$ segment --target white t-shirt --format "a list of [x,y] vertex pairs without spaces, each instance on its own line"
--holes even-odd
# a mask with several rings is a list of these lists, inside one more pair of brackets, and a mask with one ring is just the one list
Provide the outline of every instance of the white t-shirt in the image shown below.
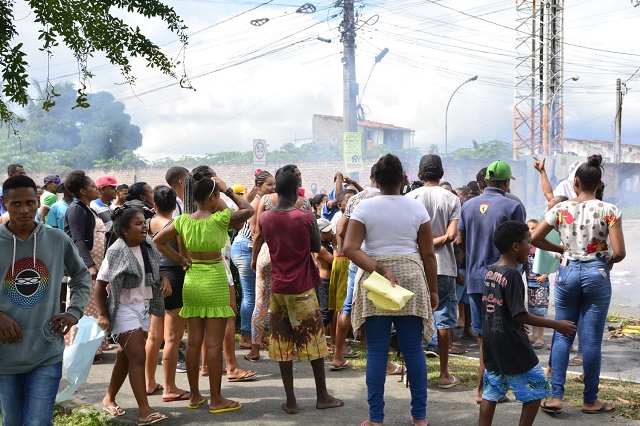
[[176,197],[176,207],[172,215],[172,218],[176,219],[175,218],[184,213],[184,204],[182,200],[178,197]]
[[360,201],[352,213],[350,219],[363,223],[366,229],[365,238],[362,247],[363,251],[369,255],[396,255],[417,253],[417,237],[420,226],[430,220],[429,214],[422,204],[416,200],[399,195],[378,195],[378,196]]
[[344,215],[342,211],[339,211],[335,213],[330,221],[332,229],[333,234],[337,234],[337,225],[339,221],[342,217]]
[[[120,290],[120,304],[131,304],[137,302],[143,302],[152,299],[153,295],[151,287],[145,285],[143,281],[141,281],[137,288],[127,289],[124,288]],[[109,269],[107,256],[105,257],[97,276],[97,280],[109,282]],[[140,264],[142,271],[144,271],[144,260],[140,246],[129,247]]]
[[[426,209],[431,219],[432,230],[434,238],[439,237],[446,234],[447,227],[451,221],[460,219],[460,202],[458,197],[451,192],[439,186],[423,186],[412,191],[404,196],[418,200]],[[437,275],[457,276],[457,269],[454,251],[453,242],[435,248],[435,253],[437,261]]]

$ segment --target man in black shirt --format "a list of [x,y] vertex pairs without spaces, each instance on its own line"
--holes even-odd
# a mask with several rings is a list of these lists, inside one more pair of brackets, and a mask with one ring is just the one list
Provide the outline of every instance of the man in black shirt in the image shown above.
[[[557,321],[535,316],[528,313],[524,303],[524,285],[521,274],[516,268],[518,264],[526,262],[530,247],[530,233],[526,224],[519,221],[507,221],[498,226],[494,234],[493,240],[501,255],[497,263],[491,266],[486,273],[482,304],[483,321],[482,326],[484,364],[486,369],[483,377],[484,387],[480,409],[479,426],[491,425],[496,405],[505,395],[510,387],[518,400],[523,403],[520,426],[533,425],[541,400],[550,394],[549,382],[544,374],[524,328],[523,324],[553,328],[564,335],[575,334],[576,327],[571,321]],[[543,410],[556,413],[560,412],[542,404]]]

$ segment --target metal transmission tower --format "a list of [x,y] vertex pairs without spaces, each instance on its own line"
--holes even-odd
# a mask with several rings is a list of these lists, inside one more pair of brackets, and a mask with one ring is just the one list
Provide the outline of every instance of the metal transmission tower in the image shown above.
[[548,154],[561,151],[564,137],[564,114],[562,90],[563,80],[563,34],[564,0],[516,0],[517,18],[517,35],[514,119],[514,137],[513,154],[515,159],[518,155]]

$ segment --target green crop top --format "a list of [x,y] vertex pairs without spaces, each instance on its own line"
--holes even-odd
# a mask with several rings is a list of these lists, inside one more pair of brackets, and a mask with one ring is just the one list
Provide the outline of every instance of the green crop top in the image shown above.
[[227,232],[229,226],[231,213],[229,209],[217,212],[205,219],[191,219],[188,214],[183,214],[175,218],[174,225],[177,232],[182,236],[186,248],[191,252],[204,252],[219,251],[225,247],[228,235]]

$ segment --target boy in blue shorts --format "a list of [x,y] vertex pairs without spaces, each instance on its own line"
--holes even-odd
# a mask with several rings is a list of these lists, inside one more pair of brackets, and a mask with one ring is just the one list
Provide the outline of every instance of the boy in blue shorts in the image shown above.
[[552,328],[567,336],[575,333],[576,327],[572,322],[551,320],[532,315],[527,312],[524,301],[524,285],[521,274],[517,269],[518,264],[526,263],[530,248],[531,235],[526,224],[519,221],[507,221],[497,227],[492,240],[501,254],[498,261],[486,271],[482,301],[482,316],[483,356],[486,369],[483,378],[483,390],[479,419],[479,426],[491,425],[496,405],[511,387],[517,400],[523,403],[520,426],[533,425],[541,400],[550,394],[549,382],[541,367],[527,335],[524,325]]

